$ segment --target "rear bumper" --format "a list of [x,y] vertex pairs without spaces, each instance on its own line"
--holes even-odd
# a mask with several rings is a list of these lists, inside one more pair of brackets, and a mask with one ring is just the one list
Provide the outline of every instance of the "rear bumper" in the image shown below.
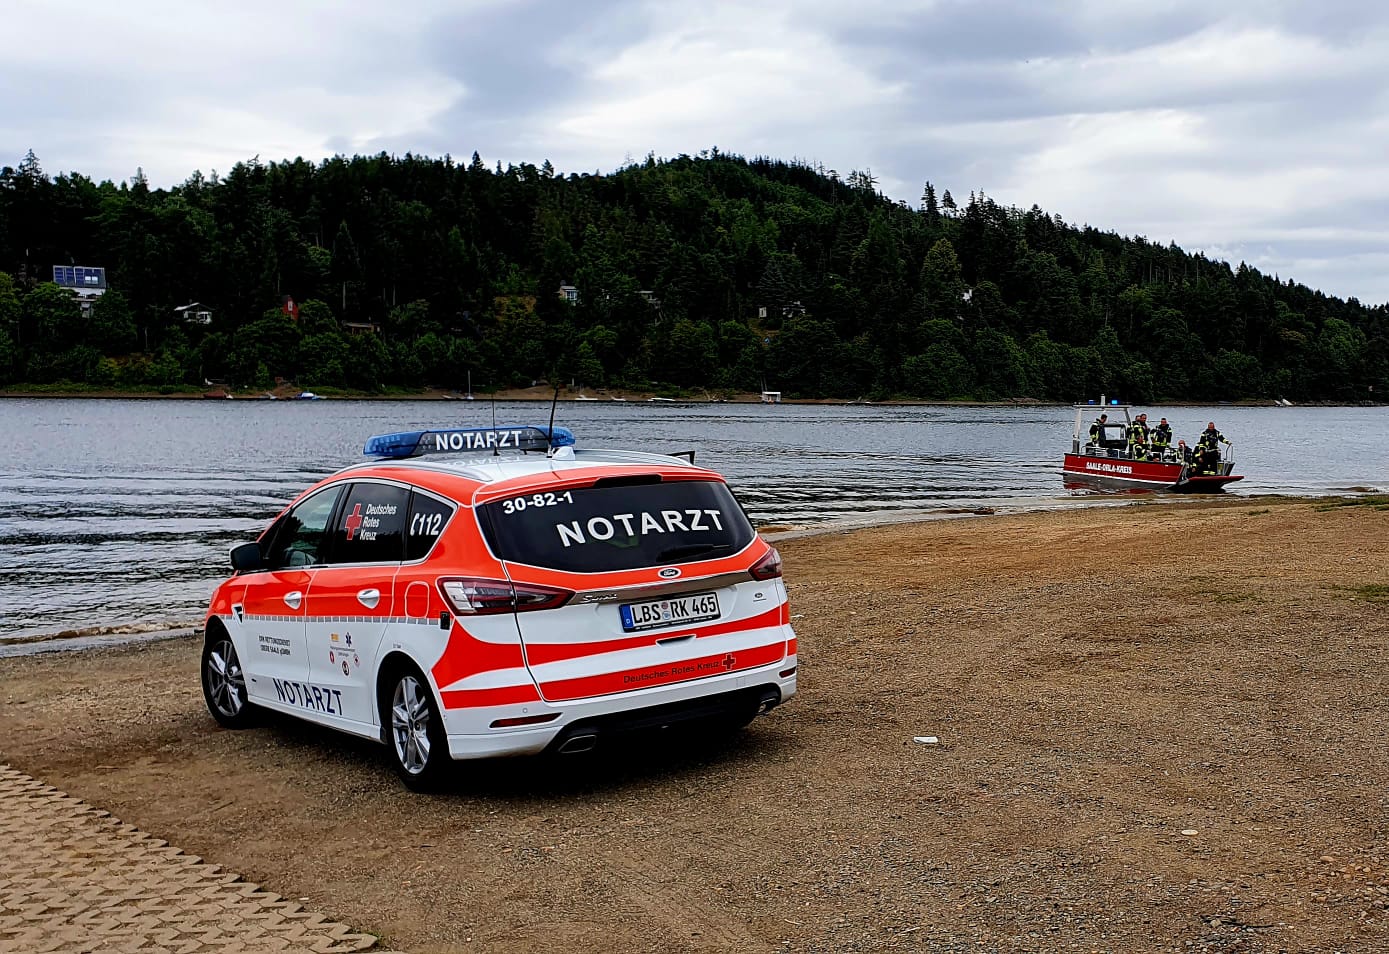
[[[705,680],[626,695],[620,700],[603,698],[572,704],[533,703],[526,708],[531,716],[557,711],[559,717],[545,725],[490,730],[487,734],[462,733],[446,735],[451,758],[458,760],[514,755],[587,751],[609,739],[697,721],[745,721],[789,700],[796,692],[796,658],[792,656],[769,668],[719,679],[715,684]],[[514,716],[516,709],[496,712],[499,718]]]
[[783,701],[780,688],[774,683],[694,699],[578,720],[566,726],[547,746],[547,751],[565,753],[588,751],[613,738],[669,728],[689,723],[726,721],[730,724],[742,724],[778,705]]

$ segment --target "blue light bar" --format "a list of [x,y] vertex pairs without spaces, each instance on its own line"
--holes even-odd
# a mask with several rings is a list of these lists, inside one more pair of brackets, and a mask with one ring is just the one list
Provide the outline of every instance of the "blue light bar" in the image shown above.
[[510,426],[456,429],[440,429],[403,432],[374,436],[367,440],[364,450],[366,456],[396,459],[435,453],[514,451],[543,451],[576,444],[573,433],[564,427]]

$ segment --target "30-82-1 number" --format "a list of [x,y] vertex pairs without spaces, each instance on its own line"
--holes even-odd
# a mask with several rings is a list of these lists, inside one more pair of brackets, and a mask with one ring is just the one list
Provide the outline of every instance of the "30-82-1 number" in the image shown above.
[[524,511],[529,508],[536,508],[554,506],[563,503],[573,504],[572,492],[566,491],[561,493],[547,492],[507,499],[502,502],[503,511],[507,514],[512,514]]

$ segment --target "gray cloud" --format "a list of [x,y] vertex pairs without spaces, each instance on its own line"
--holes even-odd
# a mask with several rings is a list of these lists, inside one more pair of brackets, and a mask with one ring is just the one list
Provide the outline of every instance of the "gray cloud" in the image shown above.
[[527,113],[536,103],[565,101],[582,95],[585,79],[580,60],[563,57],[565,49],[580,46],[595,56],[623,48],[638,35],[640,27],[617,0],[579,4],[556,0],[522,0],[476,12],[443,16],[430,24],[427,54],[436,70],[456,78],[465,87],[467,108],[486,116],[501,117]]
[[894,75],[922,64],[994,63],[1020,61],[1030,58],[1083,53],[1090,41],[1075,25],[1050,15],[1044,6],[1017,3],[1006,0],[951,0],[928,10],[847,23],[837,33],[835,38],[863,55],[874,58]]
[[[421,0],[390,8],[352,3],[286,5],[246,0],[237,17],[168,0],[132,0],[118,10],[92,0],[20,5],[0,39],[0,163],[13,163],[32,147],[48,171],[76,170],[97,178],[127,179],[138,164],[160,186],[258,154],[265,159],[385,150],[517,162],[552,160],[561,171],[611,170],[629,156],[691,154],[714,144],[733,152],[804,158],[838,170],[871,169],[888,195],[916,204],[926,178],[961,198],[978,188],[1005,204],[1037,205],[1075,222],[1227,255],[1336,294],[1389,302],[1389,74],[1389,13],[1371,4],[1182,0],[1160,5],[1090,0],[1058,6],[1008,0],[806,0],[572,3],[561,0]],[[47,25],[56,17],[88,25],[84,33],[56,37]]]
[[447,108],[430,118],[428,127],[374,140],[373,146],[401,151],[409,149],[435,154],[469,155],[476,150],[484,155],[539,163],[544,157],[528,153],[536,145],[531,116],[582,100],[589,84],[584,62],[571,53],[580,48],[591,58],[617,52],[641,35],[646,26],[639,10],[617,0],[578,4],[557,0],[521,0],[461,13],[451,11],[429,22],[423,54],[430,68],[457,81],[461,92]]

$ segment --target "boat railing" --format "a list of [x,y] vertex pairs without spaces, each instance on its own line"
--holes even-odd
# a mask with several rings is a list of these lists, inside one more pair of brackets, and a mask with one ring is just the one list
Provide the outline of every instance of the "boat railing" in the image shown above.
[[[1089,442],[1081,443],[1077,441],[1074,446],[1079,446],[1072,452],[1086,456],[1114,459],[1133,460],[1131,448],[1099,445]],[[1139,459],[1155,463],[1180,463],[1182,460],[1177,448],[1169,446],[1151,452],[1145,457]],[[1215,474],[1223,476],[1231,474],[1235,462],[1232,443],[1228,443],[1216,467]],[[1186,477],[1191,469],[1189,461],[1184,467],[1182,477]]]
[[1223,476],[1230,475],[1233,471],[1235,460],[1233,452],[1233,443],[1227,443],[1226,448],[1226,452],[1221,455],[1218,469],[1218,473]]

